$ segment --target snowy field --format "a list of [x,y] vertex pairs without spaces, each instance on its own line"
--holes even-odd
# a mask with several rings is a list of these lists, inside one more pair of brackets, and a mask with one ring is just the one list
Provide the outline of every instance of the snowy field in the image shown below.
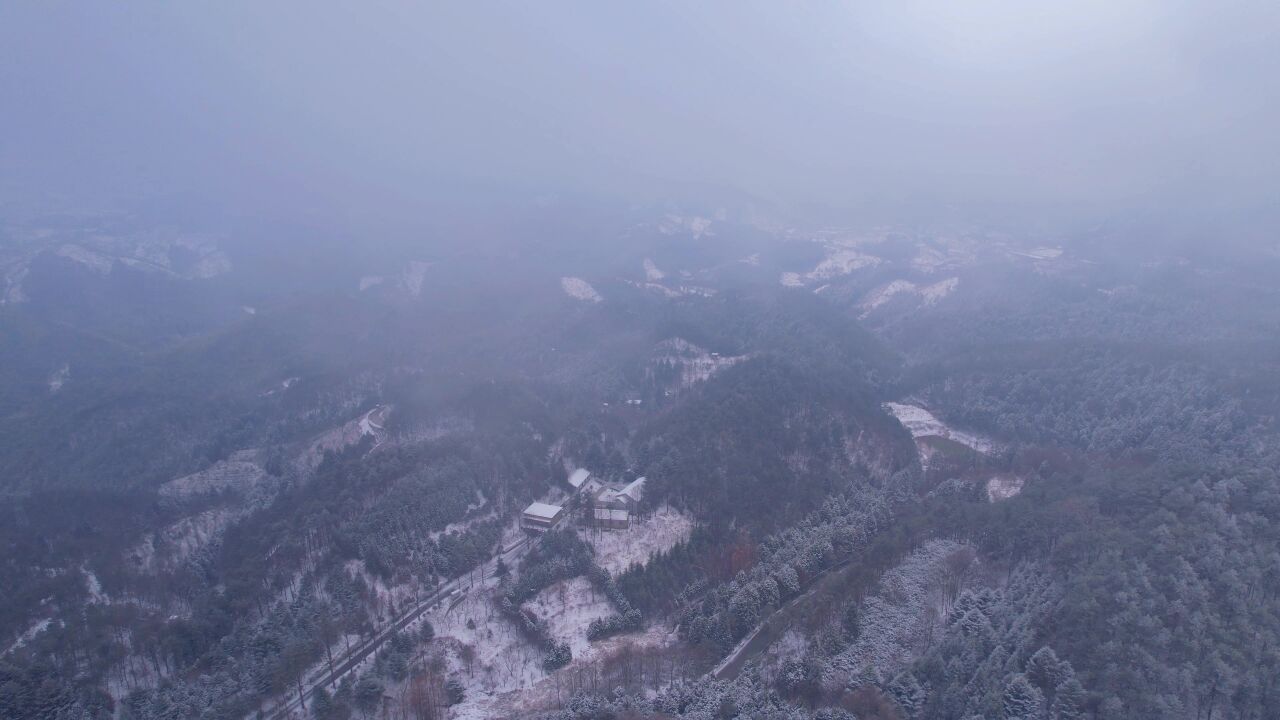
[[606,618],[616,612],[611,602],[595,588],[586,577],[578,577],[569,580],[558,582],[544,589],[526,605],[539,617],[546,620],[551,633],[556,639],[569,645],[575,658],[585,657],[590,645],[586,637],[586,629],[593,620]]
[[668,506],[664,505],[646,518],[632,523],[631,527],[625,530],[583,531],[584,538],[595,548],[598,563],[613,575],[621,573],[634,564],[644,565],[653,554],[668,550],[689,537],[693,525],[690,517]]
[[885,404],[885,408],[898,419],[911,434],[913,438],[940,437],[962,444],[980,453],[991,454],[996,448],[994,441],[979,435],[950,428],[927,410],[917,405],[890,402]]
[[644,631],[588,643],[585,634],[590,621],[614,613],[611,604],[582,577],[556,583],[542,591],[526,606],[545,620],[554,637],[570,644],[574,659],[568,666],[548,676],[541,668],[541,653],[526,642],[511,623],[499,615],[490,597],[477,591],[449,611],[446,607],[433,611],[431,618],[438,640],[432,645],[444,651],[450,675],[465,683],[465,702],[449,709],[449,717],[455,720],[523,716],[554,707],[559,687],[569,675],[613,657],[643,649],[669,647],[677,642],[677,634],[659,625]]

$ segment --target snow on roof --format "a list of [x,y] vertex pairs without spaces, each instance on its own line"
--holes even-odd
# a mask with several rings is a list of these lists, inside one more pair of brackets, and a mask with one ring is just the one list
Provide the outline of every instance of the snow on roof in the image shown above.
[[625,509],[618,509],[596,508],[594,511],[594,517],[598,520],[628,520],[629,516],[629,511]]
[[646,482],[646,477],[640,477],[635,480],[623,488],[618,494],[627,496],[635,502],[639,502],[642,496],[644,486]]
[[575,488],[579,488],[589,478],[591,474],[586,468],[578,468],[571,473],[568,478],[568,483]]
[[534,502],[527,507],[524,511],[525,515],[541,518],[549,520],[554,519],[562,510],[561,506],[554,505],[538,502]]

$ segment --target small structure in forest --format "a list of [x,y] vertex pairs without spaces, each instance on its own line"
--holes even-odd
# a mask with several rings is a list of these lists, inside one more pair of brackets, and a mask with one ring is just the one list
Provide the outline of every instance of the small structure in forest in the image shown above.
[[538,502],[533,502],[523,512],[521,518],[521,527],[525,530],[537,532],[545,532],[556,527],[564,515],[564,508],[561,506]]

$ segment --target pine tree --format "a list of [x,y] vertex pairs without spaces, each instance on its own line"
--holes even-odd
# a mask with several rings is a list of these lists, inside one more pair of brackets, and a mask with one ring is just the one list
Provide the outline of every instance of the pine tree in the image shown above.
[[924,690],[914,675],[909,672],[905,672],[896,677],[889,685],[887,689],[889,694],[903,711],[907,718],[913,719],[919,717],[925,703],[926,698]]
[[457,705],[465,700],[465,689],[461,681],[456,678],[450,678],[445,684],[445,692],[447,701],[449,705]]
[[1086,716],[1083,708],[1084,696],[1084,690],[1078,679],[1073,675],[1065,680],[1056,687],[1052,708],[1051,717],[1055,720],[1081,720]]
[[1064,680],[1061,663],[1054,652],[1049,646],[1041,647],[1027,662],[1026,667],[1027,678],[1047,695],[1051,696],[1058,684]]
[[860,634],[860,614],[859,605],[856,601],[849,603],[845,608],[841,620],[842,628],[846,642],[851,643],[855,642],[858,638]]
[[1043,694],[1022,674],[1017,674],[1010,679],[1006,686],[1003,697],[1003,715],[1006,720],[1034,720],[1040,717],[1043,700]]
[[314,695],[311,709],[316,720],[328,720],[329,716],[333,709],[333,701],[327,690],[322,686],[317,689]]

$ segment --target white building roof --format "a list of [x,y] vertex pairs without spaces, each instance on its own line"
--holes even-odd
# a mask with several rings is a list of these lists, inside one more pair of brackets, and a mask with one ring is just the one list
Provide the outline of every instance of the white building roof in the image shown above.
[[629,511],[624,509],[618,509],[596,508],[594,511],[594,516],[596,520],[628,520],[629,516]]
[[646,481],[646,477],[640,477],[635,480],[623,488],[618,494],[627,496],[632,500],[636,502],[640,501]]
[[586,468],[578,468],[569,475],[568,482],[572,487],[577,488],[581,487],[584,482],[590,477],[591,473]]
[[524,510],[524,515],[547,520],[552,520],[562,512],[562,506],[553,505],[539,502],[534,502]]

